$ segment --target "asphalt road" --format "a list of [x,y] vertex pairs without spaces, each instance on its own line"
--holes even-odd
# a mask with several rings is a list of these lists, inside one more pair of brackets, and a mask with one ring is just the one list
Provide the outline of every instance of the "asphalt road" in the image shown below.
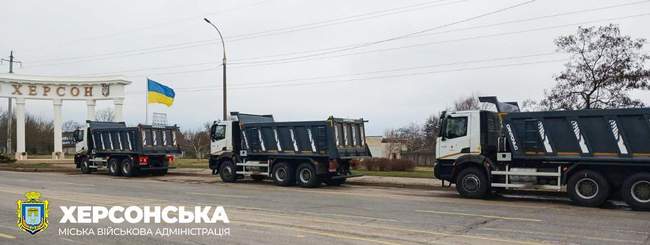
[[[88,175],[55,173],[0,172],[0,244],[158,244],[548,244],[650,244],[650,212],[636,212],[619,207],[604,209],[575,207],[560,199],[543,200],[525,197],[501,197],[490,200],[463,200],[452,191],[347,186],[310,189],[295,187],[278,187],[268,183],[186,183],[148,177],[129,178],[113,177],[101,174]],[[98,224],[59,224],[63,212],[58,207],[71,205],[128,206],[168,206],[223,205],[231,221],[229,224],[113,224],[106,221]],[[208,236],[176,235],[165,237],[152,235],[134,236],[60,235],[58,229],[73,228],[98,228],[102,227],[143,227],[155,230],[162,227],[175,228],[230,228],[230,236]],[[16,228],[16,200],[24,199],[23,194],[28,191],[39,191],[50,203],[49,229],[33,236]]]

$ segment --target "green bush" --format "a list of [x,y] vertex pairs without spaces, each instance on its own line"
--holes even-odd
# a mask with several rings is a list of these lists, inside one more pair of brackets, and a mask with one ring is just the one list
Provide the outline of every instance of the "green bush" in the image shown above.
[[352,161],[351,164],[352,169],[360,170],[364,169],[370,171],[413,171],[417,165],[413,162],[408,160],[397,159],[377,158],[372,158],[370,159],[365,159],[361,161]]
[[11,163],[16,162],[16,159],[8,155],[2,154],[0,154],[0,163]]

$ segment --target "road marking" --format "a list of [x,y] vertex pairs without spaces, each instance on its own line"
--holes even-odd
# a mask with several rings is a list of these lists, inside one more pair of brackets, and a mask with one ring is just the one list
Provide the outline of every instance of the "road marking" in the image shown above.
[[2,233],[0,233],[0,237],[2,238],[11,239],[15,239],[16,237],[14,236]]
[[60,239],[68,242],[69,243],[83,244],[82,242],[66,238],[61,237]]
[[301,232],[314,234],[322,236],[331,237],[341,239],[345,239],[362,241],[375,243],[379,244],[394,245],[400,245],[400,243],[395,243],[387,241],[381,240],[371,239],[358,236],[345,235],[326,232],[316,231],[311,229],[307,229],[295,227],[292,227],[284,225],[277,225],[254,223],[242,221],[234,221],[234,223],[242,224],[250,226],[264,227],[269,228],[276,228],[292,230]]
[[[376,194],[356,192],[345,192],[341,190],[325,191],[327,190],[314,190],[292,189],[291,192],[298,192],[318,194],[340,195],[362,197],[368,197],[384,199],[387,198],[401,200],[409,199],[430,202],[436,202],[469,205],[476,205],[493,207],[497,206],[502,207],[525,208],[530,209],[548,209],[550,206],[535,204],[527,205],[518,205],[509,203],[505,201],[492,201],[474,200],[471,202],[458,198],[431,196],[413,196],[389,194]],[[239,189],[254,190],[260,191],[259,188],[244,187],[243,185],[229,185],[229,187],[235,187]],[[276,186],[270,186],[271,189]],[[492,203],[485,203],[490,202]]]
[[232,198],[240,198],[244,199],[251,198],[248,196],[238,195],[220,194],[209,193],[205,193],[189,192],[188,194],[196,195],[209,196],[221,197]]
[[422,213],[426,213],[441,214],[448,215],[467,216],[478,217],[495,219],[508,220],[522,221],[537,222],[543,222],[543,220],[526,218],[509,217],[501,216],[484,215],[456,212],[433,211],[430,210],[417,210],[414,212]]
[[551,233],[531,231],[515,230],[511,229],[489,228],[479,228],[479,230],[495,231],[500,232],[522,233],[542,235],[547,237],[558,236],[562,236],[566,237],[583,239],[592,240],[605,241],[609,242],[632,243],[638,243],[640,244],[645,242],[643,241],[627,240],[607,238],[587,236],[583,236],[566,234]]
[[[480,240],[486,241],[501,242],[520,244],[543,244],[538,242],[515,240],[496,238],[481,236],[458,234],[441,232],[437,232],[421,230],[393,227],[374,225],[345,222],[325,220],[312,217],[305,218],[299,217],[295,217],[295,215],[290,215],[262,213],[259,212],[254,215],[268,216],[284,218],[308,221],[313,222],[317,222],[335,224],[347,226],[359,226],[367,228],[385,229],[391,231],[400,231],[408,233],[416,233],[439,236],[448,237],[457,237]],[[246,211],[255,210],[259,210],[263,211],[265,209],[253,208],[239,208],[233,207],[234,210],[239,209],[244,213],[249,214],[252,212],[243,212]]]

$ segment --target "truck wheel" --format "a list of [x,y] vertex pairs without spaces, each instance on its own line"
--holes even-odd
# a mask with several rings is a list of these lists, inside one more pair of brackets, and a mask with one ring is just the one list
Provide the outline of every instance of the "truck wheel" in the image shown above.
[[266,177],[267,176],[261,175],[251,175],[251,178],[256,181],[263,181]]
[[339,186],[345,183],[346,182],[346,178],[342,178],[334,179],[328,178],[323,180],[324,183],[329,186]]
[[108,162],[108,171],[110,175],[115,176],[119,176],[121,175],[121,171],[119,162],[117,158],[110,158]]
[[89,164],[89,160],[86,158],[82,158],[80,166],[81,173],[84,174],[90,174],[91,172],[91,170]]
[[592,170],[582,170],[572,175],[569,179],[567,185],[567,189],[570,199],[577,205],[591,207],[597,207],[602,205],[607,199],[610,193],[610,186],[605,177],[601,174]]
[[295,182],[295,170],[292,166],[285,162],[281,162],[274,165],[272,173],[273,173],[273,180],[276,185],[283,186],[289,186],[294,184]]
[[303,163],[298,166],[296,176],[297,181],[298,179],[298,184],[303,187],[311,188],[320,186],[321,182],[320,177],[316,174],[316,170],[313,164],[311,163]]
[[462,170],[458,175],[456,181],[456,187],[457,191],[461,196],[469,198],[486,198],[490,192],[490,188],[488,179],[485,173],[481,170],[475,167],[469,167]]
[[226,182],[231,183],[236,181],[236,170],[235,166],[231,161],[227,160],[226,160],[221,163],[219,173],[221,178],[223,182]]
[[629,205],[635,210],[641,210],[650,211],[650,173],[638,173],[628,177],[624,182],[621,191],[624,201]]
[[125,158],[121,163],[121,169],[123,176],[127,177],[131,177],[136,175],[136,170],[133,161],[129,158]]

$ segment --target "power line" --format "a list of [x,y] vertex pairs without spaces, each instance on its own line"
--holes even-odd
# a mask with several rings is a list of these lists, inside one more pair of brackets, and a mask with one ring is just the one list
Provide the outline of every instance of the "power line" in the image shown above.
[[[298,86],[315,85],[335,83],[358,81],[405,77],[426,75],[451,72],[488,69],[509,67],[529,65],[551,63],[566,62],[568,59],[554,59],[552,60],[546,60],[530,62],[511,63],[509,64],[493,65],[465,68],[461,68],[444,70],[421,72],[401,74],[381,76],[377,76],[364,78],[342,79],[334,80],[307,82],[279,83],[245,83],[252,85],[240,86],[233,86],[228,89],[245,89],[262,88],[277,87]],[[175,90],[189,92],[198,92],[216,90],[222,89],[220,87],[208,87],[204,88],[180,88]],[[126,94],[139,94],[144,93],[147,91],[131,91]]]
[[[642,0],[644,1],[639,1],[627,3],[611,5],[601,7],[571,11],[559,13],[528,18],[518,19],[495,23],[454,29],[444,31],[434,32],[416,36],[417,37],[441,34],[462,31],[486,28],[510,24],[515,24],[550,18],[565,16],[584,13],[629,6],[640,4],[650,3],[650,0]],[[351,45],[322,49],[303,51],[285,53],[265,56],[260,56],[251,58],[235,59],[232,61],[246,62],[250,60],[254,60],[281,56],[285,56],[304,53],[310,53],[354,46],[355,44]]]
[[[598,22],[617,20],[641,17],[650,15],[650,13],[642,13],[642,14],[600,19],[574,23],[536,28],[507,32],[496,33],[462,38],[421,43],[417,44],[396,47],[370,50],[352,53],[328,56],[313,57],[304,59],[300,59],[269,63],[237,64],[232,68],[241,68],[272,65],[302,62],[311,60],[315,60],[336,58],[373,53],[383,52],[427,46],[437,44],[450,43],[454,42],[474,40],[494,37],[519,34],[560,28]],[[82,74],[85,75],[101,75],[123,73],[127,73],[135,71],[155,70],[202,65],[214,65],[214,67],[209,68],[197,69],[182,71],[176,71],[157,73],[153,73],[141,74],[144,75],[159,75],[182,74],[201,72],[212,71],[218,66],[213,62],[202,62],[192,64],[172,66],[154,67],[131,70],[126,70],[103,73],[98,73]]]
[[[243,40],[266,36],[318,28],[338,24],[342,24],[372,18],[412,11],[421,10],[427,8],[453,4],[470,0],[459,0],[443,3],[449,0],[436,0],[422,3],[387,9],[327,20],[294,26],[238,35],[227,37],[226,40],[230,42]],[[212,45],[213,39],[202,40],[165,45],[142,49],[136,49],[112,52],[103,54],[85,56],[67,57],[52,59],[38,60],[31,62],[35,64],[41,64],[44,62],[58,60],[72,60],[90,58],[109,56],[142,51],[157,52],[170,50],[168,48],[178,49],[183,48],[189,48],[199,46]],[[442,4],[433,4],[442,2]]]
[[[206,16],[226,13],[230,13],[253,7],[257,6],[269,1],[270,0],[261,0],[248,5],[240,6],[222,10],[204,13],[205,14],[189,17],[179,18],[171,20],[149,25],[140,27],[132,28],[125,30],[114,32],[93,36],[70,40],[57,44],[62,45],[74,43],[82,41],[93,40],[104,38],[113,37],[144,30],[153,29],[174,24],[181,22],[195,21]],[[57,59],[46,59],[44,60],[38,60],[34,62],[50,61],[59,60]]]
[[370,42],[363,43],[350,47],[313,54],[281,59],[270,60],[267,62],[275,62],[303,58],[326,55],[327,54],[335,53],[367,47],[372,46],[383,43],[389,42],[406,38],[416,35],[426,33],[435,30],[440,29],[459,24],[472,21],[478,19],[496,14],[503,12],[526,5],[536,1],[537,0],[530,0],[522,2],[502,8],[501,8],[481,14],[444,24],[414,32],[399,35],[388,38]]
[[[418,31],[400,35],[389,38],[371,42],[364,43],[341,49],[332,50],[327,52],[323,52],[306,56],[307,57],[324,55],[325,54],[334,53],[366,47],[382,43],[402,39],[414,35],[428,32],[434,30],[439,29],[458,24],[467,22],[481,18],[499,13],[522,6],[532,3],[537,0],[529,0],[522,2],[502,8],[467,18],[430,28],[425,29]],[[182,44],[168,45],[169,46],[187,45],[194,46],[203,45],[198,42],[191,42]],[[133,50],[129,51],[121,51],[115,52],[109,55],[114,55],[122,53],[128,53],[139,50]],[[65,64],[83,62],[88,60],[82,60],[80,61],[64,63]],[[159,49],[163,48],[163,51],[165,46],[158,46],[160,47],[150,48],[148,49]],[[46,65],[53,65],[62,64],[57,62],[58,63],[43,64]],[[110,54],[104,54],[102,55],[95,55],[98,56],[104,56]],[[305,56],[299,57],[294,57],[290,59],[300,58]],[[42,66],[44,65],[36,65],[33,67]]]
[[396,47],[389,48],[377,49],[345,54],[326,56],[310,57],[301,59],[287,60],[280,62],[265,62],[233,63],[234,66],[239,68],[244,67],[262,66],[301,62],[312,60],[316,60],[342,57],[365,54],[413,48],[453,42],[474,40],[509,35],[519,34],[560,28],[598,22],[617,20],[641,17],[650,15],[649,13],[640,14],[620,17],[599,19],[597,20],[587,21],[568,24],[559,25],[537,28],[528,29],[517,31],[496,33],[492,34],[480,35],[462,38],[429,42]]

